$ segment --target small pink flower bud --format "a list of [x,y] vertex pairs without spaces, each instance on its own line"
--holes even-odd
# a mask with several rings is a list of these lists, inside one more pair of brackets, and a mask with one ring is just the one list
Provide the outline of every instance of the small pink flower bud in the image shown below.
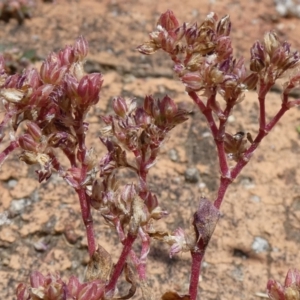
[[61,65],[67,65],[67,66],[72,64],[75,60],[75,56],[73,47],[69,46],[67,46],[57,54],[61,63]]
[[286,53],[283,48],[284,47],[279,47],[276,49],[275,50],[271,59],[271,62],[272,64],[280,67],[282,64],[286,59]]
[[178,109],[176,104],[169,96],[165,96],[160,102],[159,107],[162,115],[168,119],[171,119],[177,113]]
[[26,134],[26,133],[19,137],[19,144],[22,149],[25,150],[33,152],[36,152],[38,144],[36,142],[30,134]]
[[155,101],[153,97],[151,96],[146,96],[144,100],[144,106],[143,104],[145,112],[149,115],[151,115],[153,102]]
[[78,80],[72,75],[68,73],[67,73],[64,78],[64,85],[67,95],[70,99],[78,98],[78,92],[77,94],[78,84]]
[[267,289],[269,298],[272,300],[286,300],[285,296],[284,289],[281,284],[277,282],[274,280],[269,280],[267,284]]
[[34,91],[30,98],[29,105],[35,105],[41,107],[48,103],[49,103],[49,97],[52,92],[53,92],[54,88],[54,86],[50,84],[45,84],[41,86],[36,90]]
[[28,289],[25,284],[22,283],[18,285],[16,292],[17,300],[25,300],[30,299],[30,295]]
[[67,288],[69,295],[75,299],[77,299],[78,293],[81,287],[81,283],[79,281],[77,277],[73,276],[71,276],[68,283]]
[[227,36],[223,36],[218,39],[215,51],[218,53],[218,57],[223,59],[230,58],[232,54],[233,50],[231,44],[231,39]]
[[147,207],[150,213],[157,207],[158,207],[158,201],[156,195],[151,193],[152,192],[149,192],[145,200],[145,204]]
[[295,51],[295,52],[289,55],[286,60],[281,67],[283,71],[294,68],[299,65],[300,58],[299,56],[299,52]]
[[262,61],[266,60],[265,59],[265,49],[263,45],[258,41],[256,41],[253,45],[250,50],[251,55],[251,59],[260,59]]
[[157,25],[159,25],[161,26],[168,31],[174,30],[175,29],[179,27],[179,23],[173,12],[171,10],[167,10],[166,12],[161,15],[157,23]]
[[39,72],[35,69],[30,69],[28,70],[27,70],[25,74],[26,74],[26,79],[25,79],[27,84],[34,89],[37,89],[40,85],[41,87],[42,81],[41,83]]
[[94,300],[95,295],[97,292],[97,285],[93,283],[86,283],[82,290],[80,291],[78,296],[78,300]]
[[194,72],[192,73],[187,73],[183,76],[181,77],[181,81],[186,85],[187,89],[195,91],[197,91],[201,89],[203,87],[202,78],[198,72]]
[[42,64],[40,72],[42,81],[45,83],[56,85],[60,84],[67,70],[68,66],[61,66],[60,62],[56,61],[47,60]]
[[87,56],[88,52],[88,43],[84,37],[82,36],[80,36],[76,41],[74,47],[74,54],[75,58],[76,58],[81,61]]
[[78,94],[81,98],[81,104],[86,105],[84,106],[89,106],[97,103],[99,99],[99,93],[103,82],[102,75],[98,73],[93,73],[91,74],[85,75],[80,81],[78,85],[77,92]]
[[45,278],[40,272],[36,271],[35,271],[30,274],[30,281],[31,287],[36,288],[40,287],[38,286],[43,286],[45,283]]
[[143,108],[140,107],[136,109],[134,117],[135,123],[137,125],[141,127],[142,128],[146,128],[151,122],[151,117],[147,114]]
[[39,126],[36,123],[29,121],[28,120],[27,125],[26,123],[28,133],[31,135],[36,142],[39,142],[42,136],[42,132]]
[[135,112],[134,118],[135,120],[136,125],[143,127],[141,128],[147,128],[145,127],[151,123],[151,117],[147,114],[143,108],[137,108]]
[[48,288],[46,293],[46,297],[47,295],[48,299],[52,299],[63,300],[65,295],[64,294],[63,285],[59,284],[53,282]]
[[300,272],[296,269],[290,269],[287,274],[285,280],[285,287],[294,286],[300,287]]
[[121,117],[125,117],[126,114],[128,109],[127,106],[125,99],[124,99],[120,97],[117,97],[113,99],[113,108],[116,114]]
[[161,111],[159,105],[160,105],[160,101],[155,99],[152,103],[151,110],[151,114],[154,119],[160,119],[161,115]]

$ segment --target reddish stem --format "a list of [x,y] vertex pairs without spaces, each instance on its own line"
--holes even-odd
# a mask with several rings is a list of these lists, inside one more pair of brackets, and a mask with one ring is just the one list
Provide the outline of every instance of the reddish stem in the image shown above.
[[198,286],[200,274],[201,267],[202,261],[204,257],[205,251],[199,251],[193,252],[192,250],[191,254],[192,258],[191,273],[189,290],[190,300],[196,300],[197,298],[198,290]]
[[128,256],[132,248],[132,246],[135,240],[136,240],[136,236],[129,233],[124,243],[124,247],[121,254],[119,259],[113,270],[110,280],[106,287],[106,293],[109,293],[110,291],[114,291],[118,280],[122,272]]
[[[229,170],[224,146],[223,138],[225,131],[225,127],[227,119],[233,106],[226,106],[224,113],[224,119],[220,119],[220,124],[218,129],[212,115],[212,110],[205,105],[195,92],[189,92],[190,97],[192,98],[203,114],[207,121],[215,141],[217,148],[221,173],[220,184],[217,197],[214,202],[214,206],[219,209],[221,205],[228,187],[238,175],[246,164],[248,163],[252,155],[262,140],[277,123],[289,108],[288,101],[288,96],[284,95],[282,106],[278,112],[268,124],[266,124],[265,103],[265,98],[266,94],[270,88],[270,86],[263,86],[259,93],[260,115],[260,125],[259,132],[254,141],[239,160],[236,165],[231,171]],[[198,285],[202,261],[205,253],[206,245],[199,240],[198,247],[198,251],[191,252],[192,258],[191,275],[189,292],[190,296],[190,300],[197,300]]]
[[220,180],[220,185],[218,190],[218,194],[217,197],[214,202],[214,206],[219,209],[221,205],[228,187],[232,182],[233,181],[228,178],[224,177],[221,177]]
[[[203,102],[196,93],[192,91],[193,92],[189,92],[189,95],[193,100],[207,120],[209,127],[214,138],[215,143],[217,147],[219,162],[221,173],[223,177],[228,177],[228,167],[225,150],[224,149],[224,144],[223,139],[224,141],[225,125],[227,120],[226,115],[229,115],[231,108],[230,106],[226,107],[225,114],[226,112],[225,118],[220,120],[220,126],[218,130],[212,114],[212,110],[203,103]],[[212,102],[215,101],[216,94],[214,94],[209,97],[214,99],[208,99],[208,102]]]
[[89,255],[92,256],[96,250],[96,246],[94,232],[93,219],[92,217],[90,204],[87,199],[85,189],[81,188],[82,189],[76,190],[76,191],[78,195],[81,209],[82,217],[86,230],[87,239],[88,245]]
[[15,149],[19,147],[19,143],[17,141],[14,141],[10,142],[9,146],[4,149],[0,154],[0,165],[2,165],[2,164],[6,158],[7,158],[9,154],[13,152]]

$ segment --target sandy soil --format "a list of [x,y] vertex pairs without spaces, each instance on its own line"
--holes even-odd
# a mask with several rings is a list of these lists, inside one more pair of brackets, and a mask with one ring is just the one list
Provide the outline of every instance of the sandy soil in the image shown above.
[[[58,50],[66,44],[71,44],[80,35],[84,35],[90,44],[90,53],[86,65],[87,72],[101,71],[104,75],[105,82],[100,103],[89,117],[91,132],[87,142],[103,153],[98,137],[99,131],[99,115],[110,111],[110,100],[117,95],[134,97],[140,99],[146,94],[161,96],[167,93],[177,101],[193,109],[192,103],[184,92],[184,87],[173,78],[170,63],[164,55],[159,54],[149,57],[142,56],[133,49],[147,39],[147,33],[152,30],[159,15],[168,9],[172,9],[181,21],[201,21],[209,11],[216,11],[220,16],[230,14],[233,24],[232,37],[236,55],[249,58],[249,48],[256,39],[261,39],[265,31],[275,29],[282,40],[288,39],[295,48],[300,49],[297,29],[300,25],[300,20],[295,18],[283,19],[276,12],[272,1],[241,0],[237,1],[174,0],[164,1],[140,0],[88,0],[82,1],[58,0],[53,4],[39,2],[32,19],[20,26],[13,20],[8,24],[0,23],[0,47],[17,47],[22,50],[35,49],[39,58],[45,57],[49,51]],[[222,215],[206,254],[200,283],[201,299],[246,299],[251,300],[264,298],[268,277],[283,280],[288,269],[292,267],[299,267],[300,223],[300,165],[299,134],[296,129],[300,121],[299,109],[292,109],[263,143],[241,175],[230,188],[221,209]],[[26,280],[31,270],[39,270],[45,273],[59,270],[64,277],[74,273],[82,277],[88,260],[84,230],[80,215],[79,205],[73,191],[59,177],[54,176],[46,183],[39,186],[33,168],[26,167],[13,157],[3,166],[0,175],[0,299],[15,299],[14,290],[18,282]],[[195,112],[190,119],[176,130],[162,149],[159,161],[150,174],[153,191],[157,192],[161,206],[170,212],[170,216],[160,223],[161,228],[172,230],[180,226],[187,227],[200,195],[213,199],[217,189],[218,175],[214,145],[203,118],[194,107]],[[165,290],[172,289],[182,293],[187,292],[189,279],[189,255],[185,254],[169,259],[168,247],[155,242],[149,256],[148,272],[150,282],[157,299]],[[254,135],[257,131],[257,94],[248,91],[245,101],[238,106],[230,123],[230,131],[234,133],[241,130],[248,131]],[[116,245],[117,237],[94,212],[99,243],[112,253],[115,261],[121,248]],[[280,95],[274,92],[268,96],[268,113],[271,117],[280,107]],[[194,183],[187,181],[185,174],[191,168],[196,169],[198,176]],[[42,251],[39,246],[46,242],[47,248]],[[140,290],[133,299],[141,299]]]

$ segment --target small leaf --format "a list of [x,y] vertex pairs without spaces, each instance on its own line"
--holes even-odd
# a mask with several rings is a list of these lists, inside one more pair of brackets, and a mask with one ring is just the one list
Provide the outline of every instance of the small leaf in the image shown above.
[[161,300],[190,300],[190,296],[188,295],[182,295],[182,296],[175,292],[169,291],[167,292],[162,296]]
[[137,286],[136,277],[133,270],[132,266],[127,263],[126,262],[124,269],[125,277],[127,282],[131,283],[131,287],[129,290],[127,295],[117,298],[115,299],[129,299],[133,297],[136,291]]
[[96,280],[94,279],[99,279],[105,281],[107,280],[110,274],[112,267],[112,261],[111,256],[102,246],[98,245],[98,249],[96,250],[91,258],[90,262],[88,264],[85,277],[89,281]]
[[197,235],[197,239],[199,240],[201,237],[206,246],[207,245],[215,229],[217,223],[220,216],[219,210],[207,199],[205,198],[201,198],[200,201],[199,207],[195,214],[194,215],[194,219],[193,224]]

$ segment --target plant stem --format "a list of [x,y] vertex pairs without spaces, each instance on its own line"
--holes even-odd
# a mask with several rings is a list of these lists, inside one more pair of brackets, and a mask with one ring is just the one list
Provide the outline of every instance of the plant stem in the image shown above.
[[196,300],[197,298],[198,290],[198,286],[200,274],[201,266],[205,251],[191,251],[192,261],[191,270],[191,274],[189,290],[190,300]]
[[218,190],[218,194],[217,197],[214,202],[214,206],[219,209],[221,205],[228,187],[232,182],[231,180],[225,177],[221,177],[220,180],[220,185]]
[[106,293],[111,292],[109,291],[114,291],[118,280],[122,272],[128,256],[131,250],[133,244],[136,239],[136,236],[129,233],[124,243],[124,247],[121,254],[119,259],[113,270],[110,280],[106,287]]
[[82,188],[75,191],[77,192],[79,198],[82,216],[83,221],[86,228],[86,233],[87,237],[88,247],[90,257],[93,257],[92,256],[96,250],[96,246],[94,232],[93,219],[92,217],[90,204],[87,199],[85,190],[86,189]]
[[11,152],[12,153],[15,149],[19,147],[19,143],[17,141],[13,141],[11,142],[10,142],[9,146],[4,149],[0,154],[0,167]]

